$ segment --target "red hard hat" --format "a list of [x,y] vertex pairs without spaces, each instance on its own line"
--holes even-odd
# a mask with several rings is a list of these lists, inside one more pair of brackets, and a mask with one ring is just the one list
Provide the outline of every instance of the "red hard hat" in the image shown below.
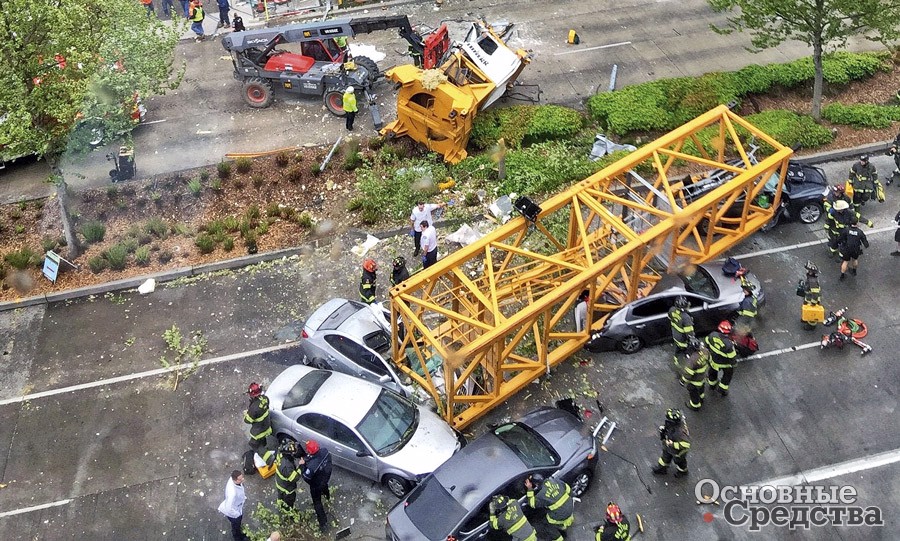
[[309,440],[306,444],[306,452],[311,455],[312,455],[316,454],[319,450],[319,444],[314,440]]
[[377,270],[377,264],[374,259],[369,258],[363,261],[363,269],[369,272],[373,272]]
[[257,382],[252,382],[248,387],[247,393],[252,398],[256,397],[262,394],[262,388]]
[[622,522],[623,517],[621,512],[619,506],[611,502],[607,505],[606,512],[606,520],[612,523],[618,524]]
[[732,326],[729,320],[724,320],[719,324],[718,329],[719,331],[724,334],[730,334],[732,330]]

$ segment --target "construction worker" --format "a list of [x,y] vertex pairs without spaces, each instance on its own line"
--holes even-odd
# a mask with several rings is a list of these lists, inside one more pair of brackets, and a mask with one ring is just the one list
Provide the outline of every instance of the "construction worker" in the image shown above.
[[196,41],[201,41],[205,38],[202,23],[205,18],[205,16],[201,0],[192,0],[190,4],[189,19],[191,22],[191,29],[197,36]]
[[[888,152],[889,155],[893,156],[895,167],[890,178],[886,181],[886,185],[890,185],[896,179],[900,184],[900,132],[899,131]],[[897,95],[900,95],[899,91]]]
[[857,276],[858,258],[862,255],[863,247],[869,248],[869,243],[864,233],[858,227],[858,221],[854,218],[850,225],[842,234],[839,240],[839,250],[842,262],[841,267],[840,281],[845,280],[848,266],[852,275]]
[[518,501],[503,495],[495,495],[491,500],[489,507],[490,516],[489,521],[492,529],[505,532],[515,541],[537,541],[536,531],[525,516]]
[[286,509],[293,509],[296,499],[297,484],[300,474],[295,463],[295,458],[298,450],[295,441],[287,440],[280,446],[276,460],[276,485],[278,502]]
[[377,264],[371,257],[364,260],[362,267],[363,270],[359,287],[359,294],[361,302],[367,304],[371,304],[375,302],[376,294]]
[[705,395],[705,385],[707,372],[710,366],[711,356],[709,351],[705,345],[696,337],[689,338],[683,370],[683,376],[682,380],[687,388],[689,393],[689,401],[685,403],[692,410],[697,411],[701,409]]
[[[737,356],[737,352],[733,343],[730,338],[732,327],[729,321],[723,320],[715,331],[711,333],[705,338],[705,342],[710,352],[711,356],[707,378],[707,383],[710,389],[718,389],[722,396],[728,396],[730,382],[732,378]],[[721,381],[718,377],[721,370],[722,376]]]
[[667,410],[664,426],[659,426],[659,435],[662,442],[662,454],[657,463],[652,470],[654,474],[662,475],[667,473],[669,464],[674,461],[676,467],[675,478],[688,475],[688,467],[686,457],[691,447],[688,428],[680,410],[671,408]]
[[628,520],[622,513],[618,505],[610,501],[606,507],[605,522],[596,532],[595,541],[629,541],[633,538],[630,535],[630,525]]
[[689,303],[685,296],[678,296],[675,300],[673,305],[668,312],[668,316],[671,327],[673,341],[675,345],[675,351],[673,359],[676,369],[680,369],[688,344],[688,340],[694,336],[694,324],[693,319],[687,309],[689,308]]
[[755,286],[748,280],[743,276],[740,283],[744,297],[740,303],[736,313],[735,326],[740,333],[749,333],[751,330],[752,323],[758,314],[758,300],[754,292]]
[[392,271],[390,281],[392,287],[397,285],[410,277],[406,264],[405,258],[402,256],[398,256],[393,259],[392,266]]
[[317,518],[320,531],[325,532],[327,527],[327,518],[322,500],[323,496],[330,501],[330,494],[329,483],[332,470],[332,459],[328,450],[320,447],[316,441],[310,439],[306,444],[306,456],[299,459],[299,464],[302,469],[302,477],[309,484],[310,492]]
[[852,187],[853,199],[853,205],[855,212],[860,213],[860,207],[875,196],[878,189],[881,185],[878,180],[877,171],[874,165],[870,163],[869,156],[865,154],[859,157],[859,161],[852,166],[849,175],[848,184]]
[[553,541],[562,541],[566,530],[574,523],[574,501],[571,495],[571,489],[565,482],[551,478],[545,478],[541,473],[533,473],[525,480],[526,494],[528,505],[533,509],[541,509],[546,511],[545,518],[547,524],[546,535],[541,537]]
[[249,386],[247,392],[250,398],[248,409],[244,412],[244,422],[251,425],[250,430],[250,439],[249,444],[251,449],[255,450],[265,442],[266,437],[272,434],[272,430],[271,419],[269,413],[269,399],[263,392],[262,388],[257,382],[252,382]]
[[346,124],[346,129],[349,131],[353,131],[353,127],[355,116],[358,111],[357,100],[355,94],[355,88],[352,86],[348,86],[345,90],[342,99],[342,106],[345,114]]

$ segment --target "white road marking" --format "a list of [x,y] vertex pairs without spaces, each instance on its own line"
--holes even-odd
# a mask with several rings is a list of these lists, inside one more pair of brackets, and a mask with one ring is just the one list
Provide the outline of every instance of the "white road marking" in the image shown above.
[[0,518],[36,511],[58,506],[65,505],[71,502],[71,498],[54,502],[33,506],[0,513]]
[[554,53],[554,56],[565,55],[570,54],[579,53],[602,49],[615,47],[624,45],[628,45],[632,43],[630,40],[625,42],[621,42],[599,46],[591,47],[582,49],[572,50],[556,53]]
[[[828,238],[819,240],[812,241],[770,249],[762,250],[745,254],[735,255],[733,257],[738,260],[765,255],[793,250],[821,244],[828,243]],[[881,228],[864,231],[869,235],[877,234],[889,231],[894,231],[897,226],[890,226]],[[724,261],[726,258],[722,258],[717,261]]]
[[759,483],[755,483],[750,486],[763,486],[812,484],[821,481],[857,472],[876,468],[900,462],[900,448],[875,454],[831,465],[800,472],[794,475],[768,480]]
[[295,346],[298,342],[290,342],[279,345],[227,355],[200,361],[195,365],[191,364],[178,365],[115,377],[41,392],[0,400],[0,406],[28,401],[36,399],[98,387],[149,377],[162,375],[172,372],[210,365],[281,350]]

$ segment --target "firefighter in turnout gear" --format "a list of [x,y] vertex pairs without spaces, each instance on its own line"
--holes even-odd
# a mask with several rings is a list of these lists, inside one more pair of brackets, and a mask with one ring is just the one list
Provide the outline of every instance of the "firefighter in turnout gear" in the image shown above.
[[494,495],[489,505],[490,517],[490,525],[492,529],[505,532],[515,541],[537,541],[536,531],[526,518],[517,500],[508,497],[503,495]]
[[688,468],[686,456],[690,449],[689,431],[681,411],[677,409],[668,409],[664,426],[659,427],[659,435],[662,442],[662,454],[657,463],[652,470],[654,474],[662,475],[667,473],[669,464],[674,461],[676,467],[675,478],[688,475]]
[[605,522],[596,532],[595,541],[631,541],[629,521],[622,513],[618,505],[610,501],[606,507]]
[[681,364],[684,358],[689,339],[694,336],[694,324],[693,319],[688,310],[689,304],[687,299],[683,296],[678,296],[675,300],[673,305],[668,312],[668,316],[671,327],[673,341],[675,345],[675,353],[673,359],[676,369],[681,369]]
[[892,172],[891,177],[886,182],[887,186],[896,180],[900,184],[900,132],[899,132],[892,144],[888,152],[888,154],[892,156],[895,164],[895,168]]
[[683,381],[689,392],[689,401],[685,404],[691,409],[696,411],[701,409],[705,395],[705,387],[706,377],[710,364],[711,356],[709,351],[703,343],[697,338],[691,337],[689,341],[685,360]]
[[742,276],[740,284],[744,294],[744,297],[740,303],[737,311],[735,315],[735,325],[738,329],[738,331],[745,334],[751,331],[752,322],[758,314],[758,300],[754,292],[755,286],[748,280]]
[[551,478],[545,478],[541,473],[536,473],[529,476],[525,481],[526,493],[528,505],[533,509],[541,509],[546,511],[547,532],[546,539],[553,541],[563,541],[566,529],[571,526],[574,520],[574,501],[571,495],[571,489],[565,482]]
[[[725,319],[719,325],[717,330],[709,334],[705,339],[706,344],[711,354],[710,365],[707,377],[707,383],[711,390],[717,388],[722,396],[727,396],[729,392],[729,387],[733,374],[737,356],[737,352],[729,336],[732,329],[731,323]],[[720,370],[723,376],[719,379]]]
[[821,290],[818,278],[819,271],[816,265],[811,261],[807,261],[805,266],[806,274],[806,278],[799,281],[796,294],[804,298],[801,310],[801,321],[812,327],[819,323],[823,323],[825,315],[821,300]]
[[[869,162],[869,155],[862,155],[857,163],[852,166],[849,175],[848,184],[852,187],[854,212],[860,213],[860,207],[870,200],[876,197],[879,190],[883,193],[883,188],[879,180],[875,166]],[[879,200],[883,201],[883,197],[879,197]]]
[[279,449],[276,461],[276,485],[278,501],[287,509],[293,509],[296,499],[297,484],[300,474],[295,463],[295,458],[297,454],[297,446],[295,442],[288,440],[283,443]]
[[362,267],[363,271],[359,287],[360,301],[366,304],[371,304],[375,302],[375,298],[377,275],[376,276],[377,264],[373,259],[368,258],[364,260]]
[[828,234],[829,241],[828,245],[831,255],[836,255],[838,252],[838,240],[843,232],[850,224],[854,218],[859,218],[858,213],[851,209],[849,204],[846,200],[838,199],[827,213],[826,220],[826,227]]
[[269,413],[269,399],[263,392],[262,388],[258,383],[254,382],[249,385],[247,393],[250,398],[248,409],[244,412],[244,422],[251,425],[250,430],[250,439],[249,444],[252,450],[256,450],[261,445],[265,443],[266,437],[272,434],[272,430],[271,419]]

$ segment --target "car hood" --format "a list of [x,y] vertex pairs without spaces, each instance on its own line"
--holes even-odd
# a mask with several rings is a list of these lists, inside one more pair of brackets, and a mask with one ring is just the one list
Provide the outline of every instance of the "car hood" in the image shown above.
[[409,442],[398,451],[388,456],[380,457],[381,461],[387,466],[408,472],[414,475],[421,475],[431,473],[453,455],[458,449],[460,445],[456,435],[452,428],[442,419],[428,409],[419,406],[420,417],[418,427]]

